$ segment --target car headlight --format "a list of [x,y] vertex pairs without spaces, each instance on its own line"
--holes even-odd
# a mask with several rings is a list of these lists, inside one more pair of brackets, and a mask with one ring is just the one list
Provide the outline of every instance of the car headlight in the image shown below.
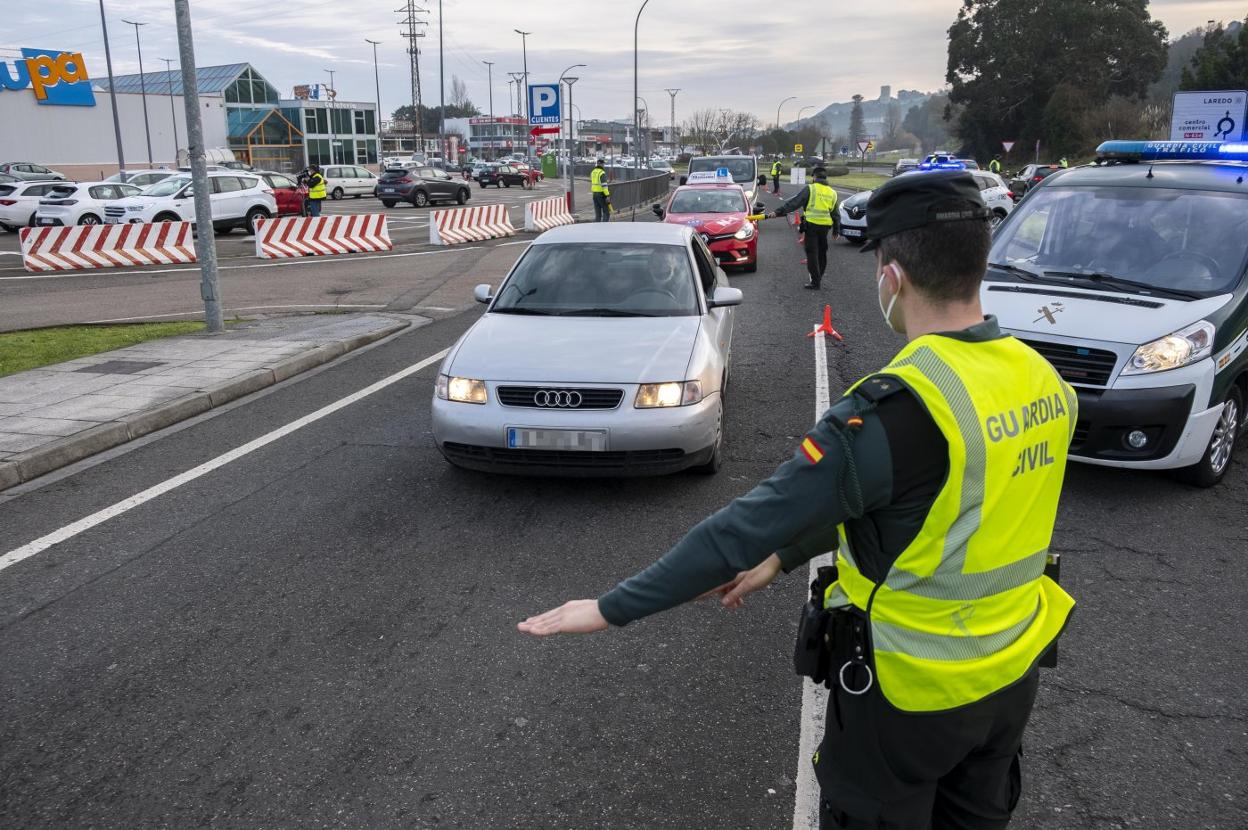
[[755,232],[755,228],[753,222],[746,221],[738,231],[734,234],[734,238],[741,240],[747,240],[753,237]]
[[1211,354],[1215,331],[1213,324],[1202,320],[1184,329],[1138,347],[1122,371],[1123,376],[1172,370],[1197,361]]
[[486,404],[488,397],[485,382],[481,380],[449,376],[440,373],[437,378],[436,393],[438,398],[458,402],[478,404]]
[[695,404],[701,401],[703,397],[700,382],[696,380],[682,382],[672,382],[653,384],[644,384],[640,386],[635,400],[635,408],[659,408],[674,407]]

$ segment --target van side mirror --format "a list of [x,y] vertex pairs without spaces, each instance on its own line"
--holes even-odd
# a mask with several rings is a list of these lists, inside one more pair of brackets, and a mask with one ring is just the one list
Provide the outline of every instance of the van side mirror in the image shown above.
[[679,182],[682,186],[687,184],[688,180],[688,175],[681,175],[679,178]]
[[713,308],[735,306],[740,305],[743,299],[743,293],[740,289],[724,286],[718,286],[714,291],[708,301],[708,308]]
[[664,218],[665,213],[663,208],[658,204],[654,204],[651,209],[655,216],[661,220]]
[[478,284],[473,290],[474,298],[478,303],[487,304],[492,301],[493,297],[491,284]]

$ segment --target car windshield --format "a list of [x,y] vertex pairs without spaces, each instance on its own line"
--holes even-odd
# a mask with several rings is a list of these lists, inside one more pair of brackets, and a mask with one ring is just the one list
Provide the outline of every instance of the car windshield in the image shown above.
[[756,177],[754,160],[750,158],[727,158],[702,157],[691,159],[688,172],[713,172],[722,167],[727,167],[734,181],[738,183],[752,183]]
[[1243,274],[1248,253],[1248,194],[1137,187],[1066,187],[1044,186],[1024,200],[994,238],[990,261],[1020,270],[1013,278],[1057,282],[1085,282],[1093,286],[1112,277],[1144,284],[1143,290],[1174,291],[1193,296],[1210,296],[1233,290]]
[[692,265],[687,251],[682,245],[605,243],[541,244],[531,246],[500,291],[491,311],[499,313],[571,316],[690,316],[698,313]]
[[698,189],[678,191],[673,198],[668,212],[677,214],[694,213],[739,213],[745,210],[745,204],[742,195],[736,188],[722,189]]
[[190,178],[175,176],[163,180],[149,187],[144,191],[144,195],[158,197],[172,196],[185,186],[190,183]]

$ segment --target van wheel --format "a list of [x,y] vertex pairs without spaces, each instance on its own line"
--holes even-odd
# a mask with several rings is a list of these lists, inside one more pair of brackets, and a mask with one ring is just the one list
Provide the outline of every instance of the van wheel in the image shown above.
[[96,216],[92,214],[84,214],[78,221],[78,225],[89,226],[97,225],[101,224],[101,220]]
[[1200,487],[1212,487],[1221,481],[1231,464],[1236,439],[1242,427],[1244,406],[1242,391],[1238,385],[1232,385],[1225,396],[1222,412],[1218,420],[1205,453],[1197,464],[1177,471],[1176,476],[1182,481]]
[[344,195],[344,190],[340,187],[335,187],[331,193],[331,198],[334,200],[341,200]]

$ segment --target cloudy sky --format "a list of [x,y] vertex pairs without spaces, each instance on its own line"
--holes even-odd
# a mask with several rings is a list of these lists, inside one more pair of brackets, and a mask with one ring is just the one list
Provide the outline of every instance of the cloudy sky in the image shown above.
[[[769,3],[734,0],[650,0],[640,22],[640,95],[654,108],[656,123],[667,123],[670,103],[664,88],[679,88],[676,114],[703,107],[745,109],[770,124],[781,99],[791,95],[780,120],[792,121],[804,105],[818,109],[859,92],[873,98],[881,85],[928,91],[944,85],[947,30],[962,0],[890,0],[886,3],[839,4],[835,22],[820,22],[833,6],[824,0],[791,0]],[[528,65],[531,82],[554,80],[565,67],[582,62],[574,100],[584,117],[628,117],[632,88],[633,22],[640,0],[595,4],[548,0],[444,0],[442,27],[447,96],[453,74],[466,81],[473,103],[488,111],[487,61],[494,61],[493,98],[496,115],[509,111],[507,73],[522,70],[521,37],[513,29],[528,30]],[[382,106],[385,113],[411,98],[404,42],[393,10],[407,0],[285,0],[277,4],[242,0],[190,0],[199,65],[249,62],[287,97],[295,84],[328,81],[325,69],[335,69],[340,100],[374,100],[372,53],[364,38],[378,39]],[[0,59],[13,57],[21,46],[83,52],[92,77],[106,75],[98,0],[5,0]],[[122,19],[143,22],[143,58],[148,71],[164,67],[157,58],[178,56],[172,0],[105,0],[115,73],[138,71],[133,31]],[[1248,0],[1152,0],[1152,13],[1176,36],[1210,20],[1243,19],[1248,13]],[[423,0],[429,11],[421,61],[425,104],[438,104],[438,2]]]

